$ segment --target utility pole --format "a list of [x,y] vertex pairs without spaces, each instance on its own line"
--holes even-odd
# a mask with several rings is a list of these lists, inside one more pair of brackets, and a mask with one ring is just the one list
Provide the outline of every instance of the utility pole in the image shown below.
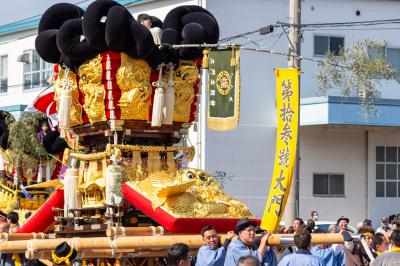
[[[289,0],[289,25],[290,23],[289,32],[289,52],[288,65],[289,68],[296,68],[300,69],[300,59],[299,57],[301,53],[301,27],[300,29],[301,21],[301,0]],[[295,218],[299,215],[299,161],[300,147],[299,143],[300,127],[300,112],[298,112],[299,119],[298,120],[299,125],[298,126],[297,147],[296,158],[296,164],[292,179],[291,187],[284,214],[285,225],[290,226]],[[299,81],[299,109],[300,107],[300,79]]]

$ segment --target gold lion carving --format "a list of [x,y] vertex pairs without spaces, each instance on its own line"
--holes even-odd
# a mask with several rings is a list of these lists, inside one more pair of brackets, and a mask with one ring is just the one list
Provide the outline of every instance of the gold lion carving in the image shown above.
[[79,67],[78,72],[80,77],[79,84],[81,90],[85,98],[85,102],[83,107],[91,123],[99,122],[106,120],[105,111],[105,88],[102,82],[102,78],[103,70],[101,60],[101,54],[90,60]]
[[194,61],[188,60],[181,60],[174,76],[174,85],[175,90],[174,121],[179,122],[188,122],[190,117],[190,112],[193,101],[195,96],[193,87],[197,80],[199,75],[199,71]]
[[134,59],[122,53],[121,56],[121,65],[118,70],[116,75],[117,83],[121,90],[121,96],[119,101],[119,105],[121,109],[121,119],[138,120],[143,120],[147,121],[149,118],[149,113],[152,90],[150,82],[151,69],[147,62],[143,60]]

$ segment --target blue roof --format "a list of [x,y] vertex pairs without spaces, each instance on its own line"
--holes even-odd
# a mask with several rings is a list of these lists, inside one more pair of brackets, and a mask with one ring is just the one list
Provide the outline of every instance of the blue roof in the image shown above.
[[[37,28],[41,17],[41,15],[39,15],[34,17],[18,21],[0,26],[0,36],[3,36],[12,33],[28,30]],[[122,5],[126,5],[143,2],[147,1],[145,0],[117,0],[115,1],[119,3]]]
[[319,97],[311,98],[302,98],[301,101],[300,122],[301,126],[322,125],[349,125],[372,126],[400,126],[400,99],[379,99],[375,100],[374,105],[378,112],[376,116],[372,115],[366,119],[364,111],[361,109],[359,99],[351,97],[345,98],[338,96],[330,96],[326,98]]

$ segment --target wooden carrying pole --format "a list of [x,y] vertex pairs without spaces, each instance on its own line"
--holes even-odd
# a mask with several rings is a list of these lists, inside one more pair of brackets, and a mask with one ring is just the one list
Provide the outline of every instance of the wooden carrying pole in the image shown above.
[[[41,239],[43,240],[33,239],[28,241],[24,240],[6,241],[0,243],[0,253],[22,253],[27,250],[34,251],[39,251],[52,250],[59,244],[65,241],[74,247],[78,251],[90,249],[109,249],[113,250],[128,249],[134,249],[138,250],[149,249],[166,249],[175,243],[184,243],[188,245],[192,248],[198,248],[204,244],[200,235],[165,235],[161,236],[157,235],[155,236],[135,236],[119,237],[114,240],[106,237],[80,238]],[[312,243],[315,244],[326,243],[330,244],[337,243],[343,243],[343,238],[341,234],[312,234]],[[274,234],[269,237],[268,241],[268,245],[274,246],[279,245],[293,245],[293,235],[284,235]],[[222,235],[219,240],[223,243],[227,235]]]
[[47,239],[48,237],[46,234],[42,233],[0,233],[0,240],[20,240],[39,239]]
[[[106,233],[107,237],[112,237],[131,236],[144,236],[165,235],[172,235],[173,233],[164,230],[164,228],[160,226],[156,226],[158,227],[111,227],[106,230]],[[176,235],[180,235],[178,234],[173,234]]]

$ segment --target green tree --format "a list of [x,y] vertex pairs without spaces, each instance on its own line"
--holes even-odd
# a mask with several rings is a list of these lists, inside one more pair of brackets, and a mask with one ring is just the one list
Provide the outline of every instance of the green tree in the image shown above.
[[385,41],[361,40],[353,44],[352,48],[342,49],[338,56],[332,53],[328,53],[323,61],[318,63],[319,68],[319,72],[316,78],[318,90],[322,96],[327,96],[332,91],[338,91],[342,96],[347,97],[354,93],[358,96],[364,114],[367,120],[369,116],[377,114],[377,110],[373,103],[379,98],[378,93],[382,80],[395,80],[400,84],[400,78],[396,71],[385,61],[384,50],[388,43]]

